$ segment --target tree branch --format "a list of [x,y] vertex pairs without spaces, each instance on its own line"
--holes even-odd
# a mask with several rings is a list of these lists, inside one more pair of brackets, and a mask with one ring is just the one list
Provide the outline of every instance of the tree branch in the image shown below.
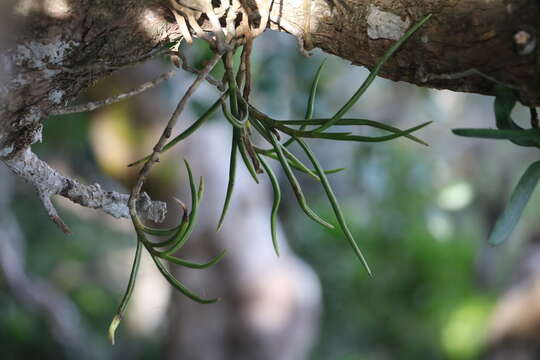
[[[532,106],[540,106],[539,40],[540,30],[540,3],[536,1],[511,1],[441,0],[310,0],[312,5],[304,8],[305,0],[274,0],[270,12],[270,29],[287,32],[301,39],[306,46],[314,46],[358,64],[373,68],[387,48],[413,24],[429,13],[434,14],[429,23],[416,33],[382,69],[381,75],[390,79],[410,82],[421,86],[484,94],[493,94],[493,79],[518,90],[522,103]],[[41,162],[27,149],[41,138],[42,121],[51,113],[60,113],[93,83],[117,70],[158,54],[166,45],[179,39],[180,31],[172,14],[162,0],[112,0],[108,1],[70,0],[63,6],[51,6],[49,2],[33,1],[24,6],[18,6],[20,1],[3,1],[0,7],[0,159],[37,188],[50,216],[59,221],[49,199],[52,194],[61,194],[74,200],[77,196],[64,195],[67,184],[72,182]],[[77,183],[80,190],[92,200],[81,205],[106,209],[105,203],[124,204],[124,197],[119,194],[101,197],[106,193],[97,186],[86,187]],[[50,194],[39,182],[35,170],[60,181]],[[268,0],[250,0],[252,12],[260,4]],[[20,159],[34,161],[26,167]],[[128,214],[124,205],[118,213]],[[17,34],[9,40],[6,34]],[[103,200],[95,202],[97,194]]]
[[147,82],[129,91],[98,101],[66,107],[62,109],[51,111],[50,115],[61,115],[93,111],[98,109],[121,101],[140,94],[154,87],[171,78],[176,74],[175,69],[159,76],[153,80]]
[[[428,14],[433,14],[432,19],[410,40],[400,50],[386,65],[380,75],[396,81],[405,81],[419,86],[482,94],[493,95],[493,83],[489,77],[519,89],[521,101],[527,105],[540,106],[540,74],[538,67],[540,56],[540,1],[492,1],[484,2],[473,0],[454,1],[450,0],[396,0],[388,1],[344,0],[313,0],[311,6],[310,27],[313,46],[350,61],[354,64],[373,67],[392,41],[396,40],[412,25]],[[271,28],[289,33],[298,37],[305,37],[303,0],[275,0],[271,17]],[[481,77],[478,72],[487,75]]]
[[[82,206],[101,210],[117,218],[129,218],[128,200],[130,196],[112,191],[104,191],[98,184],[90,185],[85,185],[61,174],[39,158],[28,148],[5,162],[9,169],[35,187],[49,216],[66,234],[69,230],[59,217],[50,199],[55,195],[60,195]],[[152,201],[147,194],[143,194],[137,203],[137,210],[142,219],[158,222],[164,221],[166,213],[166,204],[159,201]]]

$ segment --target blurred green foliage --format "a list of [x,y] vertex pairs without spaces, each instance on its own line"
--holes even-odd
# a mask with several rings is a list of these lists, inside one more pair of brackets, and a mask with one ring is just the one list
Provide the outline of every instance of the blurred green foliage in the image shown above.
[[[369,279],[358,264],[349,247],[337,231],[321,230],[298,217],[288,225],[294,228],[292,245],[316,270],[321,279],[324,298],[324,312],[318,345],[313,351],[312,359],[343,359],[352,360],[371,359],[475,359],[481,349],[483,331],[494,297],[479,288],[474,280],[474,264],[479,245],[480,234],[468,216],[452,216],[453,235],[436,237],[428,229],[429,214],[435,210],[434,198],[435,190],[432,179],[433,168],[428,161],[418,161],[417,150],[396,142],[386,146],[360,149],[356,160],[354,184],[339,195],[344,201],[351,227],[373,268],[375,278]],[[378,167],[378,178],[383,189],[379,192],[363,188],[364,175],[374,163],[385,164]],[[328,209],[328,204],[321,202],[317,209]],[[341,175],[332,175],[332,179]]]
[[[438,170],[429,154],[433,150],[399,140],[391,143],[356,147],[355,153],[334,153],[333,149],[314,147],[328,167],[349,167],[347,172],[328,176],[336,189],[351,228],[373,269],[375,278],[369,279],[340,232],[321,228],[294,209],[294,216],[282,216],[284,228],[290,232],[291,246],[317,271],[322,283],[324,306],[318,342],[310,358],[314,360],[442,359],[465,360],[478,358],[488,314],[496,297],[477,282],[475,267],[485,234],[479,209],[465,208],[453,213],[440,209],[436,202],[437,187],[435,178]],[[118,304],[122,287],[112,287],[99,257],[112,250],[132,249],[135,240],[130,234],[112,229],[106,222],[80,217],[63,211],[62,215],[77,236],[68,238],[60,234],[46,216],[33,192],[26,186],[19,186],[13,205],[26,237],[27,270],[54,283],[78,306],[90,335],[87,341],[103,355],[99,359],[158,359],[163,349],[158,337],[143,338],[123,331],[115,348],[108,346],[105,335],[107,325]],[[293,40],[286,47],[278,37],[272,37],[254,52],[255,102],[276,117],[286,117],[291,109],[302,114],[312,77],[321,59],[320,55],[308,60],[298,56]],[[34,358],[58,360],[63,357],[41,316],[28,311],[17,303],[0,276],[0,358],[4,360]],[[86,174],[98,171],[88,138],[90,117],[85,115],[47,120],[45,128],[45,141],[34,149],[44,157],[60,157],[79,173],[80,167],[86,167]],[[425,112],[422,105],[434,103],[425,90],[394,90],[389,82],[377,81],[359,106],[369,114],[387,111],[399,101],[413,103],[396,107],[403,118],[415,117],[415,124]],[[353,81],[360,70],[348,67],[340,60],[333,60],[323,74],[317,114],[330,113],[340,106],[344,92],[356,87],[363,78]],[[303,176],[311,203],[327,219],[332,219],[333,215],[320,187]],[[518,166],[506,151],[495,161],[476,166],[474,176],[483,177],[482,169]],[[492,171],[493,177],[488,181],[475,183],[475,191],[495,192],[506,179]],[[283,211],[288,215],[296,205],[285,200],[292,195],[284,193]],[[199,97],[193,109],[199,113],[207,104]],[[435,145],[442,137],[423,137]],[[203,57],[199,55],[192,65],[199,65]],[[449,178],[460,178],[455,171]],[[418,106],[419,96],[426,101]],[[451,137],[449,129],[442,134]],[[443,152],[450,148],[441,146]]]

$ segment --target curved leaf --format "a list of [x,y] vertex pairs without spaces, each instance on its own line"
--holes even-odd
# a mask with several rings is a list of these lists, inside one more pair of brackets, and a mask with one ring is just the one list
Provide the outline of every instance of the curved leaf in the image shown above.
[[489,238],[489,244],[493,245],[497,245],[507,240],[519,221],[526,205],[540,178],[540,161],[531,164],[519,181],[511,196],[510,200],[503,213],[497,221],[493,230]]
[[534,129],[513,130],[507,129],[479,129],[471,128],[469,129],[453,129],[452,132],[458,136],[491,139],[500,139],[512,141],[518,145],[525,146],[533,146],[540,147],[540,129]]
[[355,253],[363,265],[369,276],[373,276],[368,264],[353,236],[349,229],[339,203],[327,178],[320,164],[315,155],[306,143],[301,139],[295,138],[295,139],[303,149],[315,168],[321,179],[321,182],[333,209],[341,229]]
[[271,233],[273,246],[277,256],[280,257],[279,248],[279,244],[277,238],[277,232],[276,228],[277,218],[277,214],[281,200],[281,192],[278,180],[272,169],[262,157],[258,157],[261,163],[269,177],[273,190],[274,194],[273,203],[271,213]]

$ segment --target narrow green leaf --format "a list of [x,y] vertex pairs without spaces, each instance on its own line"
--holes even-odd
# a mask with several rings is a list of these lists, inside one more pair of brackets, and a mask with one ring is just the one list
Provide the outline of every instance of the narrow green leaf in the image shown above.
[[433,16],[429,14],[405,33],[400,39],[389,48],[367,78],[356,92],[346,103],[332,118],[332,119],[314,131],[321,132],[327,129],[333,125],[346,114],[370,86],[382,67],[387,61],[403,44],[406,41],[421,27]]
[[132,267],[130,276],[126,290],[120,304],[116,314],[111,322],[108,332],[108,336],[113,346],[115,343],[115,334],[116,330],[120,323],[124,315],[132,295],[135,285],[139,269],[141,259],[142,249],[142,242],[137,240],[137,245],[134,259]]
[[307,107],[305,117],[306,120],[312,119],[314,111],[315,101],[318,88],[318,85],[322,74],[322,70],[323,70],[327,60],[325,59],[324,59],[319,66],[316,73],[311,85],[309,98],[308,99]]
[[243,136],[239,130],[235,129],[237,138],[238,148],[239,151],[241,155],[243,161],[250,174],[256,183],[259,184],[259,180],[257,174],[257,172],[252,163],[247,151],[246,146],[243,140]]
[[350,135],[350,133],[339,133],[335,132],[327,133],[321,133],[313,131],[302,131],[296,130],[283,126],[276,126],[279,130],[284,132],[293,137],[306,138],[310,138],[327,139],[343,141],[364,142],[383,142],[406,136],[432,123],[429,121],[406,130],[389,135],[372,137],[368,136]]
[[517,224],[540,178],[540,161],[531,164],[519,181],[511,196],[510,200],[502,215],[497,221],[488,241],[492,245],[497,245],[507,240]]
[[213,303],[219,300],[218,298],[211,299],[203,298],[197,295],[190,290],[174,277],[168,270],[160,261],[157,257],[151,256],[159,271],[165,278],[169,283],[183,294],[193,300],[199,303],[206,304]]
[[319,181],[319,177],[301,161],[291,152],[285,147],[285,143],[281,147],[287,160],[292,167],[299,170],[300,171],[305,173],[313,178],[318,181]]
[[237,137],[234,133],[235,130],[233,128],[233,134],[232,139],[230,159],[229,170],[229,177],[225,200],[223,208],[218,222],[217,231],[219,231],[222,225],[228,209],[230,204],[230,200],[231,200],[235,182],[236,172],[236,158],[238,145],[237,141]]
[[195,224],[197,220],[199,204],[201,198],[204,191],[204,184],[201,177],[198,191],[197,189],[194,180],[190,165],[187,160],[184,160],[188,173],[192,200],[191,212],[189,216],[189,220],[188,225],[182,237],[175,242],[170,249],[159,254],[164,255],[171,255],[177,251],[186,243],[190,236],[193,230]]
[[490,139],[500,139],[509,140],[522,143],[527,142],[536,146],[540,146],[540,129],[509,130],[489,129],[477,129],[471,128],[469,129],[453,129],[452,132],[458,136],[479,138]]
[[168,240],[156,243],[148,241],[148,245],[154,248],[163,248],[171,246],[181,241],[186,236],[186,232],[190,222],[189,215],[185,214],[180,225],[177,230]]
[[278,156],[279,160],[286,175],[290,183],[294,193],[300,206],[306,215],[316,222],[328,228],[333,229],[333,225],[324,220],[318,215],[308,206],[304,195],[302,191],[299,183],[291,169],[283,153],[282,146],[271,132],[267,132],[270,138]]
[[206,263],[200,264],[184,260],[174,256],[169,255],[165,255],[161,256],[159,256],[165,260],[166,260],[175,264],[189,268],[198,269],[202,269],[210,267],[215,264],[219,262],[225,255],[227,251],[222,251],[222,252]]
[[[312,82],[305,115],[305,120],[309,120],[312,119],[314,111],[316,97],[318,86],[323,69],[326,63],[326,59],[324,59],[319,66],[317,71]],[[290,145],[294,141],[291,137],[290,139],[286,141],[283,145],[285,147],[291,146]],[[301,125],[300,130],[305,130],[307,125]]]
[[140,230],[146,233],[147,234],[157,236],[167,236],[175,234],[178,230],[180,228],[181,224],[179,224],[179,225],[173,228],[163,229],[155,228],[144,226],[140,227]]
[[274,195],[273,202],[270,219],[271,227],[272,243],[277,256],[280,257],[279,249],[279,245],[277,237],[277,229],[276,231],[277,223],[277,215],[279,207],[281,200],[281,192],[278,180],[271,167],[263,158],[259,156],[259,159],[267,174],[271,183],[273,190]]
[[327,195],[328,199],[331,204],[341,229],[352,248],[369,275],[372,276],[372,273],[366,260],[349,229],[338,201],[328,180],[320,164],[315,155],[305,142],[302,139],[296,138],[295,139],[303,149],[315,168],[321,179],[321,183]]
[[[301,163],[301,167],[297,162],[291,160],[285,152],[288,162],[291,167],[297,170],[305,173],[309,175],[315,179],[315,180],[320,181],[319,177],[315,174],[314,170],[307,168],[305,164]],[[271,159],[279,161],[279,157],[273,152],[263,151],[258,152],[258,153]],[[344,168],[337,168],[335,169],[325,170],[325,174],[332,174],[340,172],[346,169]],[[281,145],[284,147],[286,144]],[[309,172],[305,170],[309,170]]]
[[157,236],[172,236],[169,240],[158,242],[160,243],[148,242],[153,247],[165,247],[174,242],[174,238],[179,236],[179,234],[183,232],[187,226],[188,218],[187,209],[183,202],[177,199],[175,199],[180,205],[183,211],[182,217],[179,225],[173,228],[165,229],[153,228],[145,226],[139,222],[134,224],[135,228],[146,234]]
[[[362,119],[346,118],[340,120],[333,125],[336,126],[368,126],[379,129],[384,130],[398,134],[403,134],[402,136],[426,146],[428,146],[428,144],[422,140],[412,135],[408,134],[404,134],[405,131],[395,127],[379,122],[366,119]],[[275,120],[284,125],[320,125],[330,120],[327,118],[325,119],[299,120]]]
[[222,111],[225,117],[233,127],[241,129],[245,127],[245,123],[239,120],[228,110],[227,106],[223,100],[222,102]]

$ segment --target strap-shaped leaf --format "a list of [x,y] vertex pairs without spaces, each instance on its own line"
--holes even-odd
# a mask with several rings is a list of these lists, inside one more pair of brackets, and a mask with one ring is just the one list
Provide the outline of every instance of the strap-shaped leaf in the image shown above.
[[253,179],[259,185],[259,180],[257,175],[257,171],[253,165],[251,158],[248,153],[244,139],[244,135],[242,134],[242,130],[236,129],[234,131],[237,138],[238,148],[242,159],[245,165]]
[[279,160],[292,188],[295,195],[300,206],[306,215],[316,222],[328,228],[333,229],[333,225],[324,220],[311,209],[307,204],[305,197],[298,181],[291,169],[283,153],[282,146],[277,140],[274,134],[268,131],[269,136],[278,156]]
[[328,118],[305,120],[276,120],[263,113],[249,103],[250,117],[254,120],[259,120],[268,126],[276,128],[292,137],[309,138],[317,138],[346,141],[369,142],[379,142],[392,140],[399,137],[405,137],[419,143],[427,146],[428,144],[410,134],[430,124],[431,121],[419,125],[406,130],[399,129],[386,124],[366,119],[359,119],[349,118],[337,120],[333,125],[360,125],[369,126],[392,132],[392,135],[374,137],[353,135],[349,132],[343,133],[336,132],[328,133],[319,133],[318,128],[314,130],[306,131],[300,129],[296,130],[285,125],[298,125],[302,124],[309,125],[318,125],[325,124],[333,119]]
[[175,242],[175,239],[182,235],[185,231],[188,225],[189,221],[189,217],[187,209],[183,202],[175,198],[175,200],[179,203],[183,210],[183,215],[180,223],[177,227],[169,229],[162,229],[152,228],[144,226],[139,226],[142,224],[136,224],[137,229],[141,231],[146,234],[157,236],[171,236],[168,240],[159,242],[158,243],[150,242],[149,243],[152,247],[157,248],[162,247],[166,247],[170,245]]
[[[497,139],[510,140],[523,146],[540,146],[540,129],[507,130],[491,129],[479,129],[472,128],[468,129],[453,129],[452,132],[458,136],[491,139]],[[529,145],[521,145],[526,143]]]
[[295,139],[300,145],[312,163],[318,174],[321,180],[321,183],[325,191],[333,209],[339,225],[346,238],[369,275],[372,276],[372,273],[368,264],[353,236],[349,229],[339,203],[327,178],[320,164],[315,155],[306,143],[302,139],[296,138]]
[[301,131],[290,128],[283,125],[272,124],[278,129],[293,137],[304,138],[314,138],[335,140],[342,141],[365,142],[380,142],[389,141],[404,136],[406,136],[432,123],[432,121],[430,121],[402,131],[390,135],[378,136],[366,136],[352,135],[349,133],[331,132],[333,133],[321,133],[313,131]]
[[492,245],[497,245],[507,240],[522,216],[523,211],[529,200],[531,195],[535,188],[540,178],[540,161],[531,164],[519,181],[511,196],[510,200],[503,213],[497,221],[493,230],[489,238],[489,243]]
[[277,256],[280,257],[279,249],[279,245],[277,237],[277,214],[281,200],[281,192],[278,180],[271,167],[261,156],[259,159],[268,176],[272,186],[274,195],[272,207],[270,220],[271,226],[271,233],[273,246]]
[[190,219],[189,216],[186,216],[177,230],[168,240],[156,243],[154,242],[148,242],[148,245],[154,248],[165,248],[171,246],[181,241],[186,236],[186,232],[188,228],[190,223]]
[[[387,124],[367,119],[344,118],[335,123],[335,126],[367,126],[379,129],[384,130],[397,134],[403,134],[405,131]],[[322,119],[302,120],[276,120],[285,125],[319,125],[323,124],[331,119],[326,118],[326,119]],[[403,136],[407,138],[423,145],[428,146],[426,142],[412,135],[408,134],[404,134]]]
[[235,136],[234,132],[237,129],[233,129],[233,133],[232,137],[229,170],[229,178],[226,193],[224,205],[218,222],[217,231],[219,231],[222,225],[231,201],[233,191],[235,182],[236,174],[236,160],[238,144],[237,141],[237,136]]
[[[294,158],[290,158],[286,151],[284,153],[291,167],[297,170],[305,173],[314,178],[315,180],[320,181],[319,177],[316,175],[314,170],[308,168],[308,167],[295,157]],[[274,160],[279,160],[278,156],[272,151],[268,151],[261,149],[256,151],[261,155],[265,156]],[[347,168],[337,168],[333,169],[325,170],[325,174],[332,174],[340,172]],[[285,142],[282,147],[285,148]]]
[[157,267],[160,272],[170,284],[178,290],[183,294],[193,300],[200,303],[205,304],[213,303],[219,300],[218,298],[210,299],[204,298],[197,295],[190,290],[174,277],[168,270],[160,261],[157,257],[152,256],[152,258]]
[[241,121],[242,120],[237,119],[229,110],[226,105],[225,101],[222,101],[222,111],[225,117],[229,122],[232,126],[240,129],[244,128],[247,117]]
[[120,304],[116,314],[111,322],[108,331],[108,335],[109,339],[114,346],[115,342],[115,333],[124,315],[132,295],[135,285],[139,269],[141,258],[143,245],[141,241],[137,241],[137,245],[134,259],[132,267],[130,276],[126,290]]
[[[324,59],[319,66],[311,85],[310,92],[306,109],[306,113],[304,119],[308,120],[312,119],[314,111],[316,97],[318,86],[323,69],[326,63],[326,59]],[[282,146],[287,147],[295,141],[292,137],[284,143]],[[305,124],[298,124],[301,125],[300,130],[304,130],[308,126]]]
[[171,255],[177,251],[186,243],[190,236],[192,232],[197,219],[198,213],[199,203],[202,197],[204,190],[204,183],[201,177],[198,191],[197,189],[194,180],[190,165],[187,160],[184,160],[187,169],[190,186],[192,201],[191,214],[190,212],[189,218],[188,225],[182,237],[175,242],[170,249],[159,254],[166,255]]
[[196,269],[204,269],[212,266],[220,261],[225,255],[226,251],[224,250],[219,254],[209,261],[201,264],[192,262],[170,255],[166,255],[160,256],[161,258],[177,265],[189,268]]

